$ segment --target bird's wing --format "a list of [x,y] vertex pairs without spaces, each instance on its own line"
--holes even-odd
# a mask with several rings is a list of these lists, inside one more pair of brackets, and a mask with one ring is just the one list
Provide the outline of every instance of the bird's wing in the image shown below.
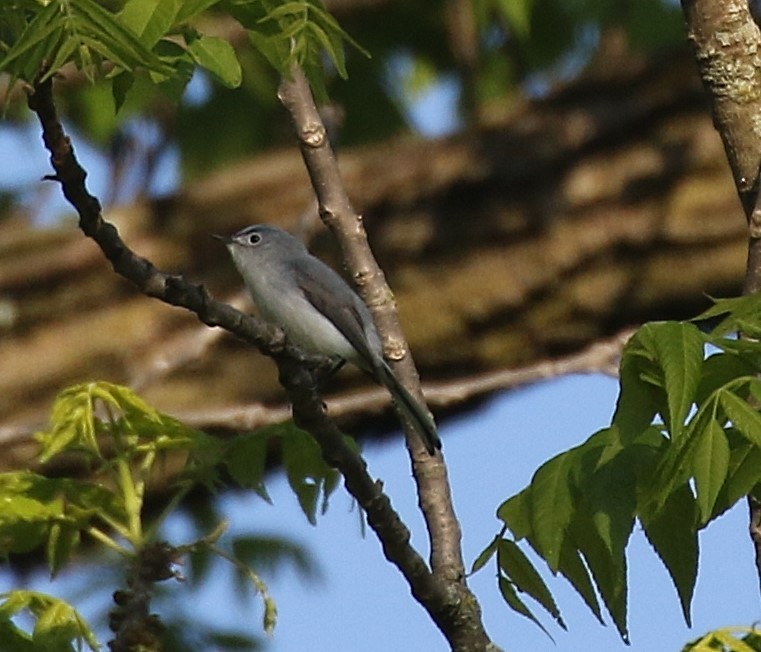
[[[357,352],[369,371],[376,372],[374,357],[368,345],[364,322],[360,307],[356,303],[361,301],[335,271],[321,263],[319,266],[294,267],[293,271],[298,285],[307,299],[317,310],[331,321]],[[338,303],[341,308],[335,308]]]

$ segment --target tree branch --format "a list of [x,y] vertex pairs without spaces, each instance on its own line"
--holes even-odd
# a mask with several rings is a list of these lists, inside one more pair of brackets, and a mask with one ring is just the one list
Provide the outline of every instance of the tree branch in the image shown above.
[[468,650],[485,649],[489,643],[479,619],[473,620],[475,598],[453,591],[429,571],[423,559],[409,544],[409,532],[378,484],[368,474],[365,463],[345,442],[342,434],[328,417],[311,372],[304,363],[310,359],[298,350],[288,345],[281,330],[254,319],[225,304],[214,301],[204,287],[186,282],[183,278],[161,272],[149,261],[135,254],[122,240],[116,228],[102,218],[100,202],[86,190],[86,171],[78,164],[71,141],[64,132],[54,105],[51,78],[42,81],[42,72],[28,97],[29,108],[39,117],[45,143],[55,174],[46,178],[60,182],[64,196],[78,212],[80,229],[97,244],[116,272],[137,286],[144,294],[193,312],[205,325],[222,327],[274,359],[278,366],[281,381],[293,406],[294,421],[313,435],[321,447],[325,459],[342,473],[348,490],[367,513],[368,521],[380,540],[387,558],[398,567],[408,582],[414,596],[427,610],[455,649]]
[[[294,65],[289,76],[282,80],[278,94],[281,101],[290,114],[296,132],[302,155],[318,200],[320,216],[337,238],[346,265],[356,285],[372,312],[384,340],[386,352],[401,380],[418,399],[423,400],[419,379],[400,325],[392,293],[369,247],[361,218],[355,211],[344,189],[337,163],[308,83],[301,69]],[[413,476],[417,485],[419,503],[427,525],[431,547],[431,567],[435,575],[446,583],[456,596],[461,612],[459,617],[461,625],[451,630],[458,638],[449,640],[456,649],[471,649],[474,643],[478,650],[490,643],[481,622],[480,608],[475,597],[467,588],[461,546],[461,529],[455,514],[443,455],[428,456],[417,434],[413,437],[408,429],[407,444],[411,455]]]
[[[681,0],[688,27],[688,34],[698,65],[703,83],[711,102],[715,127],[721,137],[734,180],[748,223],[748,251],[743,294],[751,294],[761,290],[761,206],[759,202],[759,172],[761,160],[761,132],[758,128],[758,116],[761,109],[761,77],[757,63],[757,53],[761,43],[759,29],[752,18],[747,2],[707,0]],[[757,576],[761,587],[761,503],[750,494],[747,499],[749,510],[749,533],[754,547]]]

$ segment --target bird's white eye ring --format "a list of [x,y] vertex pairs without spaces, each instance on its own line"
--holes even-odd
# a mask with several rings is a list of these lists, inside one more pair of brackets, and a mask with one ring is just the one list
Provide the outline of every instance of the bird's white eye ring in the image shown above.
[[262,238],[260,234],[256,233],[251,233],[248,238],[248,242],[250,245],[254,245],[258,244],[261,240]]

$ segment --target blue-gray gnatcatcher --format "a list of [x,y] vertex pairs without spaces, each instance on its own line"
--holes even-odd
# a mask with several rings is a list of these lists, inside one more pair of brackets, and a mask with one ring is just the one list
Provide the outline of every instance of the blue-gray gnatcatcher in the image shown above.
[[335,271],[310,253],[300,241],[281,229],[267,225],[255,225],[244,228],[232,236],[216,236],[224,242],[262,317],[283,329],[290,341],[307,352],[352,362],[369,374],[389,390],[396,403],[421,436],[430,455],[442,446],[433,420],[428,411],[400,383],[383,357],[381,340],[369,310],[361,299]]

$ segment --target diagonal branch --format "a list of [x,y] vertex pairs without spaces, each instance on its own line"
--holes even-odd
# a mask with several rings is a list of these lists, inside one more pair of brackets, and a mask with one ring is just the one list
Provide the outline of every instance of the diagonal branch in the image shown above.
[[[278,94],[282,103],[289,112],[296,131],[303,158],[318,199],[320,215],[336,236],[351,276],[372,312],[383,338],[387,354],[401,380],[419,400],[423,399],[419,378],[401,327],[392,293],[369,247],[361,218],[354,209],[344,187],[336,159],[306,78],[301,69],[293,65],[290,77],[282,80]],[[428,529],[431,546],[431,565],[434,572],[457,584],[466,591],[461,543],[461,529],[454,511],[447,471],[442,455],[427,456],[417,435],[411,438],[408,433],[407,444],[411,454],[413,475],[417,485],[419,501]]]
[[[419,400],[423,400],[419,379],[400,325],[392,293],[369,247],[361,218],[354,209],[344,187],[336,159],[304,73],[298,65],[293,64],[289,76],[282,78],[278,93],[279,98],[290,114],[297,136],[301,152],[318,201],[320,216],[331,229],[339,242],[345,262],[355,283],[372,312],[383,338],[387,354],[401,380]],[[413,476],[417,485],[419,503],[427,525],[431,547],[431,566],[434,575],[453,600],[451,604],[459,612],[456,617],[446,619],[447,630],[438,622],[454,649],[483,649],[492,646],[482,624],[479,602],[466,585],[461,543],[461,529],[454,510],[446,466],[441,453],[434,456],[427,455],[418,436],[407,434],[407,445],[411,455]]]
[[469,620],[463,627],[462,613],[472,613],[473,607],[429,570],[424,560],[409,543],[410,533],[377,483],[368,473],[364,460],[346,444],[343,436],[327,414],[312,374],[304,363],[310,359],[286,343],[282,331],[244,314],[230,306],[213,300],[203,286],[189,283],[181,277],[160,272],[150,261],[137,255],[124,243],[115,227],[102,218],[100,202],[86,190],[86,172],[78,163],[70,140],[64,132],[54,104],[51,77],[42,81],[44,70],[35,83],[28,99],[29,108],[39,117],[45,143],[55,174],[45,177],[60,183],[64,195],[77,211],[81,230],[96,242],[117,273],[134,284],[146,295],[191,311],[206,325],[221,327],[258,348],[277,363],[281,381],[293,406],[294,421],[313,435],[320,445],[324,458],[342,473],[347,488],[365,511],[370,525],[380,540],[387,558],[402,572],[413,594],[429,613],[455,649],[484,649],[489,642],[479,621],[475,624]]

